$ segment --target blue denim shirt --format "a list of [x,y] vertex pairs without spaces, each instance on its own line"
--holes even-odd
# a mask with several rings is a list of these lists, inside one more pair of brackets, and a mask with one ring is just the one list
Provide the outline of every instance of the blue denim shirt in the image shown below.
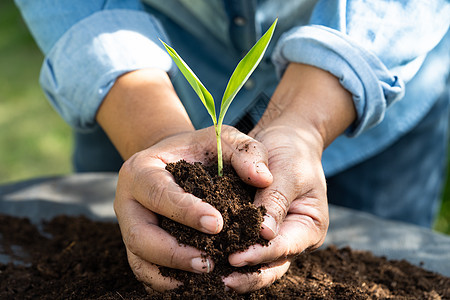
[[160,38],[173,45],[192,68],[217,101],[220,100],[229,77],[242,56],[278,16],[279,24],[265,58],[229,108],[225,123],[234,124],[245,114],[249,114],[255,121],[259,119],[284,70],[290,62],[299,62],[315,66],[331,72],[352,95],[358,118],[349,129],[326,149],[323,156],[325,175],[333,175],[385,149],[419,122],[442,93],[449,88],[447,80],[450,67],[450,36],[448,32],[450,20],[450,3],[446,0],[406,0],[402,1],[380,0],[265,0],[255,1],[187,0],[72,1],[64,0],[15,0],[45,57],[39,80],[47,96],[55,108],[70,125],[80,130],[88,131],[96,126],[95,116],[99,106],[118,76],[126,72],[143,68],[157,68],[167,71],[196,128],[211,126],[210,118],[201,103],[176,68],[158,40]]

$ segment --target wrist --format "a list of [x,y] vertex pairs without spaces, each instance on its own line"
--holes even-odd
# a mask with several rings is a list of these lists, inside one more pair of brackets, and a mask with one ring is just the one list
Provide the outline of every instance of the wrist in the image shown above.
[[286,70],[263,116],[255,128],[258,131],[268,126],[279,126],[284,124],[295,129],[304,134],[308,132],[311,138],[317,140],[317,145],[321,145],[323,151],[334,139],[345,131],[356,118],[356,113],[351,94],[341,86],[338,79],[330,73],[318,68],[307,65],[295,63],[291,63]]
[[181,102],[175,92],[168,76],[164,71],[155,69],[145,69],[127,73],[119,77],[99,108],[96,118],[98,122],[108,135],[110,139],[124,159],[127,159],[135,153],[151,146],[165,138],[179,133],[194,130],[187,114]]

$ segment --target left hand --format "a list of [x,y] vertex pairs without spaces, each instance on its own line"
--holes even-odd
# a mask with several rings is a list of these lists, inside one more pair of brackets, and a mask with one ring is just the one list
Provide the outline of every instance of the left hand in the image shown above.
[[225,285],[241,293],[261,288],[272,283],[283,275],[289,267],[291,259],[305,250],[317,248],[323,243],[328,227],[328,213],[325,178],[320,160],[321,154],[310,140],[309,135],[302,135],[288,126],[284,126],[268,128],[255,136],[269,150],[269,168],[273,176],[273,182],[269,187],[259,190],[255,198],[255,205],[263,205],[268,209],[262,228],[261,235],[270,241],[269,246],[254,245],[244,252],[232,254],[229,258],[230,264],[234,266],[253,265],[263,263],[268,263],[268,267],[262,268],[261,273],[245,274],[235,273],[225,279]]
[[[163,266],[198,273],[209,273],[214,267],[214,262],[200,250],[186,245],[180,245],[174,237],[160,227],[159,215],[163,215],[175,221],[208,234],[215,234],[221,232],[223,225],[222,215],[215,208],[198,198],[183,191],[175,182],[173,177],[165,168],[167,164],[183,159],[190,162],[200,161],[207,164],[211,158],[205,152],[214,153],[216,147],[213,126],[205,129],[180,133],[166,138],[154,145],[135,154],[125,162],[119,173],[114,207],[120,227],[130,266],[138,280],[142,281],[146,287],[159,291],[176,288],[181,283],[173,278],[162,276],[157,266]],[[243,181],[256,187],[265,187],[271,184],[272,176],[267,168],[267,155],[265,147],[260,143],[229,126],[223,126],[222,131],[223,163],[231,164]],[[243,145],[249,146],[250,151],[239,151]]]
[[259,273],[244,274],[234,273],[223,280],[226,286],[240,293],[256,290],[271,284],[287,271],[293,258],[304,251],[318,248],[324,242],[329,222],[325,178],[321,162],[322,153],[326,146],[348,127],[355,117],[355,113],[350,95],[339,83],[333,75],[314,67],[298,64],[291,64],[285,73],[263,116],[256,126],[249,134],[264,145],[268,149],[269,168],[273,176],[272,185],[257,191],[254,204],[266,206],[267,210],[260,234],[271,242],[268,246],[254,245],[246,251],[232,254],[229,258],[230,264],[237,267],[246,265],[267,264]]

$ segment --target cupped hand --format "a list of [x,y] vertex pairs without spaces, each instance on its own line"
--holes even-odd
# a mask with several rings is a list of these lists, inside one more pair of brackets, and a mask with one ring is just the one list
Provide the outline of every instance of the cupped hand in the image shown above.
[[260,273],[244,274],[235,273],[224,279],[226,286],[241,293],[261,288],[270,284],[286,272],[293,257],[305,251],[319,247],[323,243],[328,227],[329,221],[325,178],[321,161],[323,150],[355,120],[356,114],[350,93],[341,86],[338,78],[323,70],[303,64],[291,63],[287,68],[262,118],[249,134],[264,145],[268,151],[269,168],[273,176],[273,182],[268,187],[259,189],[255,197],[255,205],[265,205],[267,212],[262,227],[261,236],[271,241],[267,247],[256,245],[246,251],[230,255],[229,260],[230,264],[237,267],[247,265],[266,264]]
[[229,258],[230,264],[237,267],[259,264],[267,264],[259,273],[245,274],[235,273],[224,279],[226,286],[240,293],[258,289],[269,285],[282,276],[288,269],[292,258],[306,250],[317,248],[323,243],[328,227],[328,212],[325,179],[321,163],[321,146],[314,144],[315,139],[307,132],[302,132],[291,127],[279,125],[267,128],[258,132],[252,132],[261,143],[267,147],[269,155],[269,168],[273,176],[273,183],[265,188],[259,189],[255,197],[255,205],[265,205],[267,212],[262,226],[261,235],[270,241],[268,246],[255,245],[243,252],[232,254]]
[[[223,223],[220,213],[213,207],[190,194],[184,192],[175,182],[171,174],[165,170],[165,165],[183,159],[190,162],[198,161],[209,164],[212,158],[204,153],[216,153],[216,149],[214,128],[210,127],[206,129],[181,133],[164,139],[150,148],[137,153],[125,162],[119,173],[114,209],[117,216],[130,265],[137,278],[150,288],[160,291],[174,288],[181,283],[173,279],[162,276],[159,272],[158,265],[199,273],[210,272],[214,267],[213,262],[198,249],[178,244],[177,240],[159,227],[158,215],[162,215],[203,232],[213,234],[221,231]],[[222,147],[224,163],[230,163],[243,180],[257,187],[263,188],[272,184],[272,176],[267,167],[267,151],[262,144],[231,127],[224,126],[222,130]],[[249,151],[238,151],[247,143]]]

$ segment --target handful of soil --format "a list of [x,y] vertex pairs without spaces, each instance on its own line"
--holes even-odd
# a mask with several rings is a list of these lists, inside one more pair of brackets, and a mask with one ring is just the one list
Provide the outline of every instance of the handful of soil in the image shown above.
[[264,207],[256,207],[253,202],[256,189],[244,183],[238,176],[231,166],[224,166],[224,176],[217,176],[217,166],[205,166],[198,162],[192,164],[183,160],[178,162],[169,164],[165,167],[174,177],[177,184],[187,192],[192,194],[215,207],[222,214],[224,225],[220,233],[213,235],[203,233],[165,217],[161,217],[160,226],[177,239],[179,243],[191,246],[200,249],[213,259],[215,266],[214,270],[209,274],[195,274],[188,272],[161,267],[161,273],[165,276],[170,276],[192,286],[192,280],[207,280],[217,289],[223,291],[225,287],[221,280],[221,276],[226,276],[236,271],[243,273],[258,271],[261,266],[248,266],[239,268],[233,267],[228,263],[228,256],[234,252],[243,251],[255,244],[267,245],[268,241],[259,236],[263,217],[266,211]]

